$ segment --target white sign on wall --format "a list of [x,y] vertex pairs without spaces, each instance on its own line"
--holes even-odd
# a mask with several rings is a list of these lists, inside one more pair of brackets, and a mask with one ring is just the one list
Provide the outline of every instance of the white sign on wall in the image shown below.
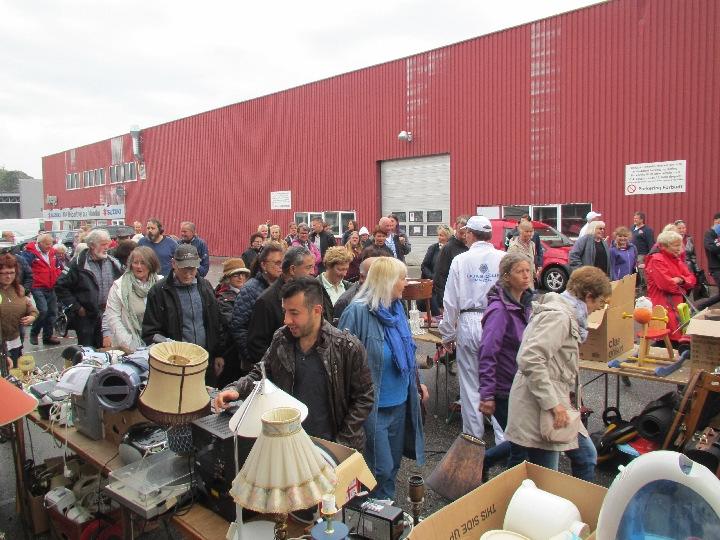
[[677,160],[677,161],[631,164],[625,165],[625,195],[640,195],[682,192],[686,192],[686,160]]
[[292,208],[291,201],[291,191],[277,191],[275,192],[271,192],[270,197],[270,202],[271,210],[283,210]]
[[88,207],[82,207],[59,209],[43,210],[43,219],[47,221],[79,220],[92,219],[101,219],[116,220],[125,218],[125,204],[117,205],[103,205]]

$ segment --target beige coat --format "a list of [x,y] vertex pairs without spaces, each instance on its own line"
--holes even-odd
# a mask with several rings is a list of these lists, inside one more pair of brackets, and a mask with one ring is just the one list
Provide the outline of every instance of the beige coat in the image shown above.
[[535,277],[535,270],[536,272],[535,264],[536,246],[532,239],[526,244],[520,242],[519,236],[512,238],[509,243],[507,251],[509,253],[516,252],[522,255],[529,257],[530,262],[531,276]]
[[544,441],[540,434],[540,410],[549,410],[559,404],[570,407],[569,394],[574,390],[579,370],[578,351],[580,336],[578,322],[573,307],[556,293],[548,293],[538,302],[533,303],[533,314],[525,333],[517,356],[518,368],[510,393],[507,429],[505,433],[507,439],[522,446],[547,450],[560,451],[578,448],[577,440],[567,444],[555,444]]

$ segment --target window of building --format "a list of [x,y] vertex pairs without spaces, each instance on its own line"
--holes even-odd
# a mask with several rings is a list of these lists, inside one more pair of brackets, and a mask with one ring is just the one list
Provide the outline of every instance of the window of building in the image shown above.
[[125,177],[125,181],[133,181],[137,180],[137,176],[136,163],[134,162],[130,162],[125,164],[124,163]]
[[105,185],[105,169],[103,168],[99,168],[101,169],[97,169],[96,180],[96,185]]
[[70,174],[66,174],[66,190],[68,190],[72,189],[72,175]]
[[73,173],[73,189],[78,189],[81,187],[80,184],[80,174],[78,173]]
[[581,228],[585,223],[586,215],[592,208],[591,203],[570,203],[566,204],[532,205],[522,205],[502,206],[503,219],[518,219],[524,214],[530,214],[534,220],[542,222],[556,229],[564,235],[572,239],[577,237]]
[[325,212],[295,212],[294,219],[297,224],[304,223],[309,225],[311,221],[317,217],[321,219],[329,225],[332,233],[336,236],[341,236],[346,228],[348,220],[356,220],[356,211],[327,211]]
[[89,187],[89,171],[83,171],[83,187],[85,188]]

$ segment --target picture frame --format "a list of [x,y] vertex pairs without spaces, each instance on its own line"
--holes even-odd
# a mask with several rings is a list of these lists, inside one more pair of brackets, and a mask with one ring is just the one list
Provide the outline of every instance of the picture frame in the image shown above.
[[426,236],[428,237],[432,237],[437,236],[439,225],[427,225],[426,228]]
[[425,227],[422,225],[409,225],[409,236],[414,237],[420,237],[424,236],[424,231]]
[[422,211],[411,211],[409,212],[408,213],[408,222],[413,223],[421,223],[425,221],[424,218],[424,212]]
[[427,217],[426,221],[432,223],[443,223],[443,210],[427,210]]

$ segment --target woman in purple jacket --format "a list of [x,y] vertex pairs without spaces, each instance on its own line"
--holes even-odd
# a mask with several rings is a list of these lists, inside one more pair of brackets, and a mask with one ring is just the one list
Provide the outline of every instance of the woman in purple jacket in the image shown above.
[[610,249],[610,255],[612,263],[612,271],[611,280],[617,280],[635,272],[637,260],[637,249],[630,241],[631,234],[628,228],[620,226],[614,231],[615,237],[614,242]]
[[[517,368],[516,356],[531,313],[532,290],[533,280],[530,261],[526,255],[514,251],[504,256],[499,265],[500,279],[487,295],[488,305],[482,320],[483,331],[478,355],[479,359],[480,412],[489,416],[493,415],[504,430],[507,423],[509,394]],[[510,444],[504,443],[490,448],[485,455],[484,468],[487,472],[491,466],[510,455]]]

